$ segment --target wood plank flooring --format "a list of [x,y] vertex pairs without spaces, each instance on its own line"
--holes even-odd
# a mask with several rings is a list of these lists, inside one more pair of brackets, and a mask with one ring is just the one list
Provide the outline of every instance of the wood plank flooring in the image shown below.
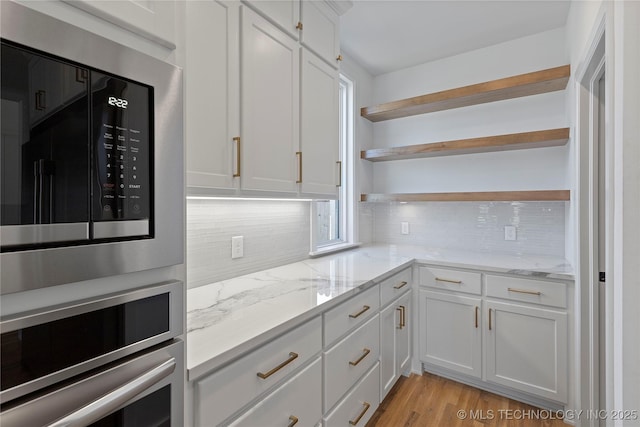
[[401,377],[365,427],[431,427],[442,426],[451,427],[462,426],[485,427],[567,427],[563,420],[555,419],[555,412],[542,411],[538,408],[425,372],[422,376],[412,374],[409,378]]

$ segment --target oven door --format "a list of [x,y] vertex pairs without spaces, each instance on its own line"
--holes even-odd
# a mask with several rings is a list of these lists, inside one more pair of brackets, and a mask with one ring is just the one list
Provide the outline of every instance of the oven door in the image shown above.
[[183,357],[184,346],[182,341],[174,340],[169,344],[134,356],[80,378],[65,383],[36,397],[31,396],[0,413],[3,427],[44,426],[101,426],[125,427],[144,426],[181,426],[183,422],[184,368]]

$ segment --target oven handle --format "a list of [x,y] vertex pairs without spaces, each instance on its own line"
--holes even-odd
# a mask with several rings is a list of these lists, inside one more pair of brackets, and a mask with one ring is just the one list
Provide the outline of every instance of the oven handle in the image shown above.
[[128,401],[169,375],[175,370],[176,364],[175,358],[171,358],[111,392],[76,411],[50,424],[49,427],[79,427],[88,425],[100,419],[114,411]]

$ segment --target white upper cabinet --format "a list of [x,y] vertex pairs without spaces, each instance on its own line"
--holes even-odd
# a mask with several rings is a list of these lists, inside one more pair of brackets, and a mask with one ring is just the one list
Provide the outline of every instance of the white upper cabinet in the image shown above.
[[308,193],[335,195],[337,187],[340,183],[339,166],[338,91],[339,79],[338,72],[309,51],[302,49],[301,87],[302,86],[300,114],[301,118],[301,135],[302,175],[301,192]]
[[340,52],[339,29],[339,17],[325,2],[310,0],[301,0],[301,21],[302,25],[301,36],[301,43],[308,48],[313,51],[334,67],[338,66],[338,57]]
[[250,9],[242,7],[241,64],[241,113],[242,159],[241,187],[247,190],[266,190],[280,192],[297,192],[297,184],[300,180],[301,158],[299,151],[299,48],[297,42]]
[[192,187],[235,188],[239,180],[234,180],[234,174],[238,173],[236,164],[238,144],[233,138],[239,135],[239,2],[207,1],[205,2],[186,2],[186,18],[190,24],[186,26],[186,66],[188,76],[185,80],[185,138],[187,149],[187,186]]
[[250,5],[261,13],[287,33],[297,40],[299,36],[300,1],[296,0],[291,1],[275,0],[244,0],[244,2]]
[[83,10],[113,24],[126,29],[170,49],[176,49],[176,33],[175,18],[176,14],[175,1],[171,0],[153,0],[141,1],[127,0],[115,1],[93,0],[62,0],[67,4]]

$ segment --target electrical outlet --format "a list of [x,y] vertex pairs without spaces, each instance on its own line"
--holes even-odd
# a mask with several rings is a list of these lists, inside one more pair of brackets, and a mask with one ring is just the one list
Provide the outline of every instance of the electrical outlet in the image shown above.
[[240,258],[244,256],[243,251],[243,236],[234,236],[231,240],[231,258],[233,259]]
[[504,240],[509,241],[513,241],[517,240],[516,229],[516,227],[514,226],[509,225],[504,227]]
[[409,233],[409,223],[407,222],[401,222],[401,234],[406,235],[410,234]]

